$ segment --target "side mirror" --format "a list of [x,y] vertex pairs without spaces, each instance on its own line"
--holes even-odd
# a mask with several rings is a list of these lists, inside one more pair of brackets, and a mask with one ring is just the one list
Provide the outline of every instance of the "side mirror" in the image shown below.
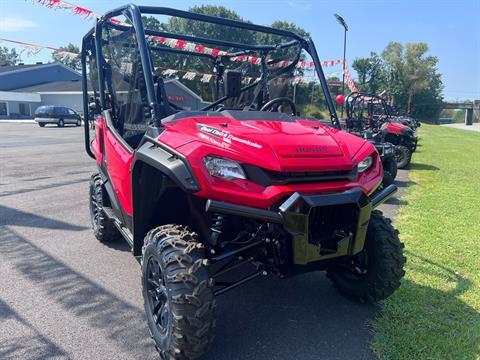
[[242,75],[241,72],[233,70],[225,70],[223,78],[224,80],[225,96],[229,97],[227,98],[232,98],[239,97],[241,93],[242,83],[241,84],[242,79]]

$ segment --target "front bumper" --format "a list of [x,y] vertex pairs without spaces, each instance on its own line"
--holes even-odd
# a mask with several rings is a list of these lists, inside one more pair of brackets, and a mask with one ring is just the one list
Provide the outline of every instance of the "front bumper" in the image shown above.
[[279,206],[278,211],[260,209],[211,200],[207,200],[206,211],[250,218],[268,223],[281,224],[285,230],[292,236],[292,259],[294,264],[304,265],[334,257],[353,255],[359,252],[363,249],[366,234],[372,209],[378,206],[392,196],[398,190],[394,184],[389,186],[369,197],[359,188],[353,189],[338,193],[310,195],[295,193]]

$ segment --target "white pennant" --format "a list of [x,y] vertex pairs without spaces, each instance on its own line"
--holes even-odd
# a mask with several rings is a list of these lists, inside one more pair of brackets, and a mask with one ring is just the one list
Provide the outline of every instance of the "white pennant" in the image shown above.
[[187,74],[186,72],[182,78],[186,80],[191,80],[195,79],[195,78],[197,74],[194,72],[187,72]]

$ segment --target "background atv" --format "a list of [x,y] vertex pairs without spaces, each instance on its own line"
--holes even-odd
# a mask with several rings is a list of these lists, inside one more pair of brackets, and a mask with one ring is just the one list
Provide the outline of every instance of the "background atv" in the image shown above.
[[[213,338],[216,297],[262,275],[292,276],[307,271],[324,270],[341,293],[359,302],[371,302],[386,298],[399,287],[405,260],[400,240],[390,221],[374,209],[396,191],[394,184],[381,189],[382,169],[378,154],[370,143],[342,131],[313,42],[292,32],[172,9],[129,5],[107,13],[83,39],[82,50],[84,113],[90,115],[85,124],[86,152],[97,161],[98,174],[93,175],[90,185],[90,206],[93,229],[100,242],[113,241],[121,235],[131,245],[133,254],[140,260],[145,311],[151,335],[162,358],[194,359],[206,352]],[[201,37],[144,28],[142,15],[152,15],[178,17],[216,28],[210,33],[227,35],[232,27],[250,35],[247,42]],[[319,93],[292,101],[293,86],[299,76],[316,77],[325,97],[316,104],[326,103],[335,129],[322,125],[316,120],[298,116],[296,111],[310,99],[319,99]],[[206,97],[182,108],[179,89],[190,95],[195,91]],[[87,72],[95,95],[90,108],[87,87]],[[170,74],[177,74],[176,80],[163,79]],[[112,19],[123,15],[124,20]]]
[[383,169],[383,178],[382,182],[385,187],[393,183],[397,173],[397,162],[395,158],[395,153],[396,147],[392,144],[385,141],[382,133],[372,125],[371,120],[370,110],[368,106],[364,106],[364,102],[358,100],[357,93],[353,93],[346,97],[346,111],[345,128],[348,132],[363,138],[373,144],[380,155]]
[[398,168],[402,169],[409,165],[412,154],[416,149],[418,139],[415,135],[414,130],[410,127],[401,123],[398,118],[391,115],[388,109],[388,105],[383,98],[376,95],[355,92],[348,95],[346,99],[347,117],[348,122],[347,127],[355,129],[369,130],[376,134],[381,134],[381,142],[387,142],[395,145],[395,150],[394,155]]

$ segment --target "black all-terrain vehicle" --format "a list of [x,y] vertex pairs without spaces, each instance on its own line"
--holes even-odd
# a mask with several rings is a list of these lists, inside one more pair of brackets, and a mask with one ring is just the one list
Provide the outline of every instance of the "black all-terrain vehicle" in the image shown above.
[[[400,286],[405,260],[398,233],[376,207],[397,191],[394,184],[381,189],[382,165],[375,147],[367,141],[342,131],[313,42],[292,32],[232,20],[165,8],[128,5],[107,13],[83,39],[82,53],[84,101],[86,152],[97,161],[98,172],[92,176],[90,186],[90,210],[94,234],[100,241],[107,242],[122,237],[131,245],[133,254],[141,263],[143,296],[148,327],[163,359],[195,359],[206,352],[214,335],[216,297],[260,276],[269,275],[287,277],[309,271],[325,270],[336,288],[347,297],[362,302],[374,302],[388,297]],[[144,16],[156,16],[189,19],[193,29],[212,27],[211,37],[167,32],[161,28],[145,28]],[[298,115],[297,108],[309,99],[328,106],[333,127],[321,125],[318,120]],[[316,96],[293,97],[293,87],[299,76],[315,80],[323,91],[323,101]],[[214,37],[229,35],[233,30],[241,33],[235,41]],[[87,76],[94,91],[94,99],[88,101]],[[176,74],[175,80],[165,78]]]

